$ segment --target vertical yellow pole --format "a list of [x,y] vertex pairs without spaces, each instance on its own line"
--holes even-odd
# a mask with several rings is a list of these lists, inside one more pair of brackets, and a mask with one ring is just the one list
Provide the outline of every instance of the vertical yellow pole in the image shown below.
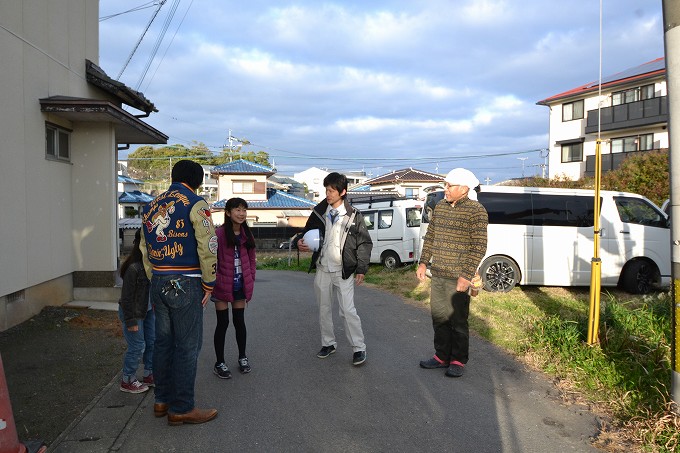
[[598,342],[599,319],[600,309],[601,269],[601,260],[599,255],[600,239],[600,204],[601,168],[601,140],[598,138],[596,142],[595,163],[595,179],[594,202],[594,235],[593,239],[594,247],[594,253],[591,262],[590,308],[589,313],[588,336],[587,341],[590,346]]

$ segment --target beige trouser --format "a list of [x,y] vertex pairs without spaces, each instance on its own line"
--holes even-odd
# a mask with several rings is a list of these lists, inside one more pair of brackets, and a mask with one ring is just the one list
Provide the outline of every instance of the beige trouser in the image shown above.
[[319,316],[322,346],[336,346],[332,314],[333,298],[334,293],[338,295],[340,317],[344,319],[347,338],[354,352],[366,350],[360,319],[355,308],[353,299],[354,293],[354,276],[343,281],[341,271],[335,272],[328,272],[317,269],[314,284],[315,291],[319,308]]

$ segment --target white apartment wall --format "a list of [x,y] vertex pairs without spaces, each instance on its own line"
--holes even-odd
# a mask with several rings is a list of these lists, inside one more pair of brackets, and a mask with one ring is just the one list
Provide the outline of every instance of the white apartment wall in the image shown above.
[[[118,236],[110,232],[115,226],[115,217],[110,227],[105,225],[115,213],[114,154],[111,144],[112,131],[82,130],[81,126],[41,113],[39,99],[57,95],[91,98],[92,92],[86,81],[85,60],[98,61],[98,2],[89,0],[51,0],[49,1],[0,1],[0,81],[0,126],[1,130],[0,153],[2,160],[0,167],[0,229],[3,233],[0,237],[0,330],[4,330],[39,312],[46,305],[60,305],[72,299],[72,272],[78,269],[115,270],[115,263],[111,258],[112,252],[100,246],[77,257],[74,236],[92,226],[89,242],[105,241],[107,245]],[[72,130],[71,162],[58,162],[45,159],[45,121],[50,121]],[[103,205],[101,218],[87,224],[80,213],[91,208],[96,210]],[[86,175],[92,171],[100,185],[86,186],[94,178]],[[109,136],[108,142],[100,136],[100,132]],[[5,296],[15,293],[11,301]]]
[[[582,177],[586,168],[586,157],[595,155],[596,139],[596,134],[585,134],[585,128],[587,121],[587,111],[598,109],[598,100],[602,99],[600,108],[612,106],[612,89],[602,93],[601,99],[595,92],[591,97],[584,98],[584,119],[562,122],[562,103],[550,105],[549,126],[549,177],[565,176],[574,180]],[[601,148],[603,154],[611,152],[611,146],[607,139],[653,133],[655,143],[659,143],[659,148],[667,148],[669,143],[667,129],[660,126],[625,129],[605,132],[600,134],[603,141]],[[575,139],[585,137],[583,149],[583,161],[565,163],[561,162],[561,145],[557,145],[556,142]],[[628,86],[618,86],[615,91],[621,91],[630,88],[654,83],[656,96],[667,96],[666,80],[633,83]],[[565,99],[565,102],[575,102],[577,98]]]
[[292,178],[297,181],[306,184],[309,191],[317,195],[312,199],[317,202],[325,198],[325,189],[323,185],[323,180],[330,172],[314,167],[312,167],[300,173],[295,173]]

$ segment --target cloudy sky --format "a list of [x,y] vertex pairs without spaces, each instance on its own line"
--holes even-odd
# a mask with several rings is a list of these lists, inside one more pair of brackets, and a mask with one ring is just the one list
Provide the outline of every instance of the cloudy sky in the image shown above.
[[[145,121],[170,136],[168,143],[189,146],[200,141],[216,152],[229,145],[229,135],[249,141],[248,151],[267,151],[280,174],[292,174],[313,166],[340,171],[363,170],[372,176],[407,167],[442,173],[463,165],[492,183],[513,177],[540,174],[548,143],[548,107],[535,105],[544,98],[598,79],[600,63],[600,4],[593,0],[393,0],[292,0],[234,2],[227,0],[167,0],[157,13],[159,1],[133,0],[100,0],[100,66],[112,77],[144,93],[160,110]],[[603,77],[663,56],[662,2],[658,0],[602,0],[602,73]]]

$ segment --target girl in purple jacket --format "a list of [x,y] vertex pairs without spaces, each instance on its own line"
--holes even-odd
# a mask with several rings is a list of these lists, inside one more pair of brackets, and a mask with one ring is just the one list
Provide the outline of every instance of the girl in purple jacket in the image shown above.
[[213,371],[219,378],[226,379],[231,378],[231,373],[225,362],[224,355],[224,347],[227,329],[229,325],[228,303],[231,303],[232,316],[238,349],[238,357],[239,369],[240,373],[249,373],[251,369],[246,353],[246,327],[244,317],[244,313],[247,302],[251,300],[254,288],[256,269],[256,255],[254,238],[246,222],[248,204],[241,198],[231,198],[226,202],[224,225],[216,230],[218,242],[218,253],[216,283],[212,295],[216,310],[217,324],[214,335],[214,344],[216,356],[216,361]]

